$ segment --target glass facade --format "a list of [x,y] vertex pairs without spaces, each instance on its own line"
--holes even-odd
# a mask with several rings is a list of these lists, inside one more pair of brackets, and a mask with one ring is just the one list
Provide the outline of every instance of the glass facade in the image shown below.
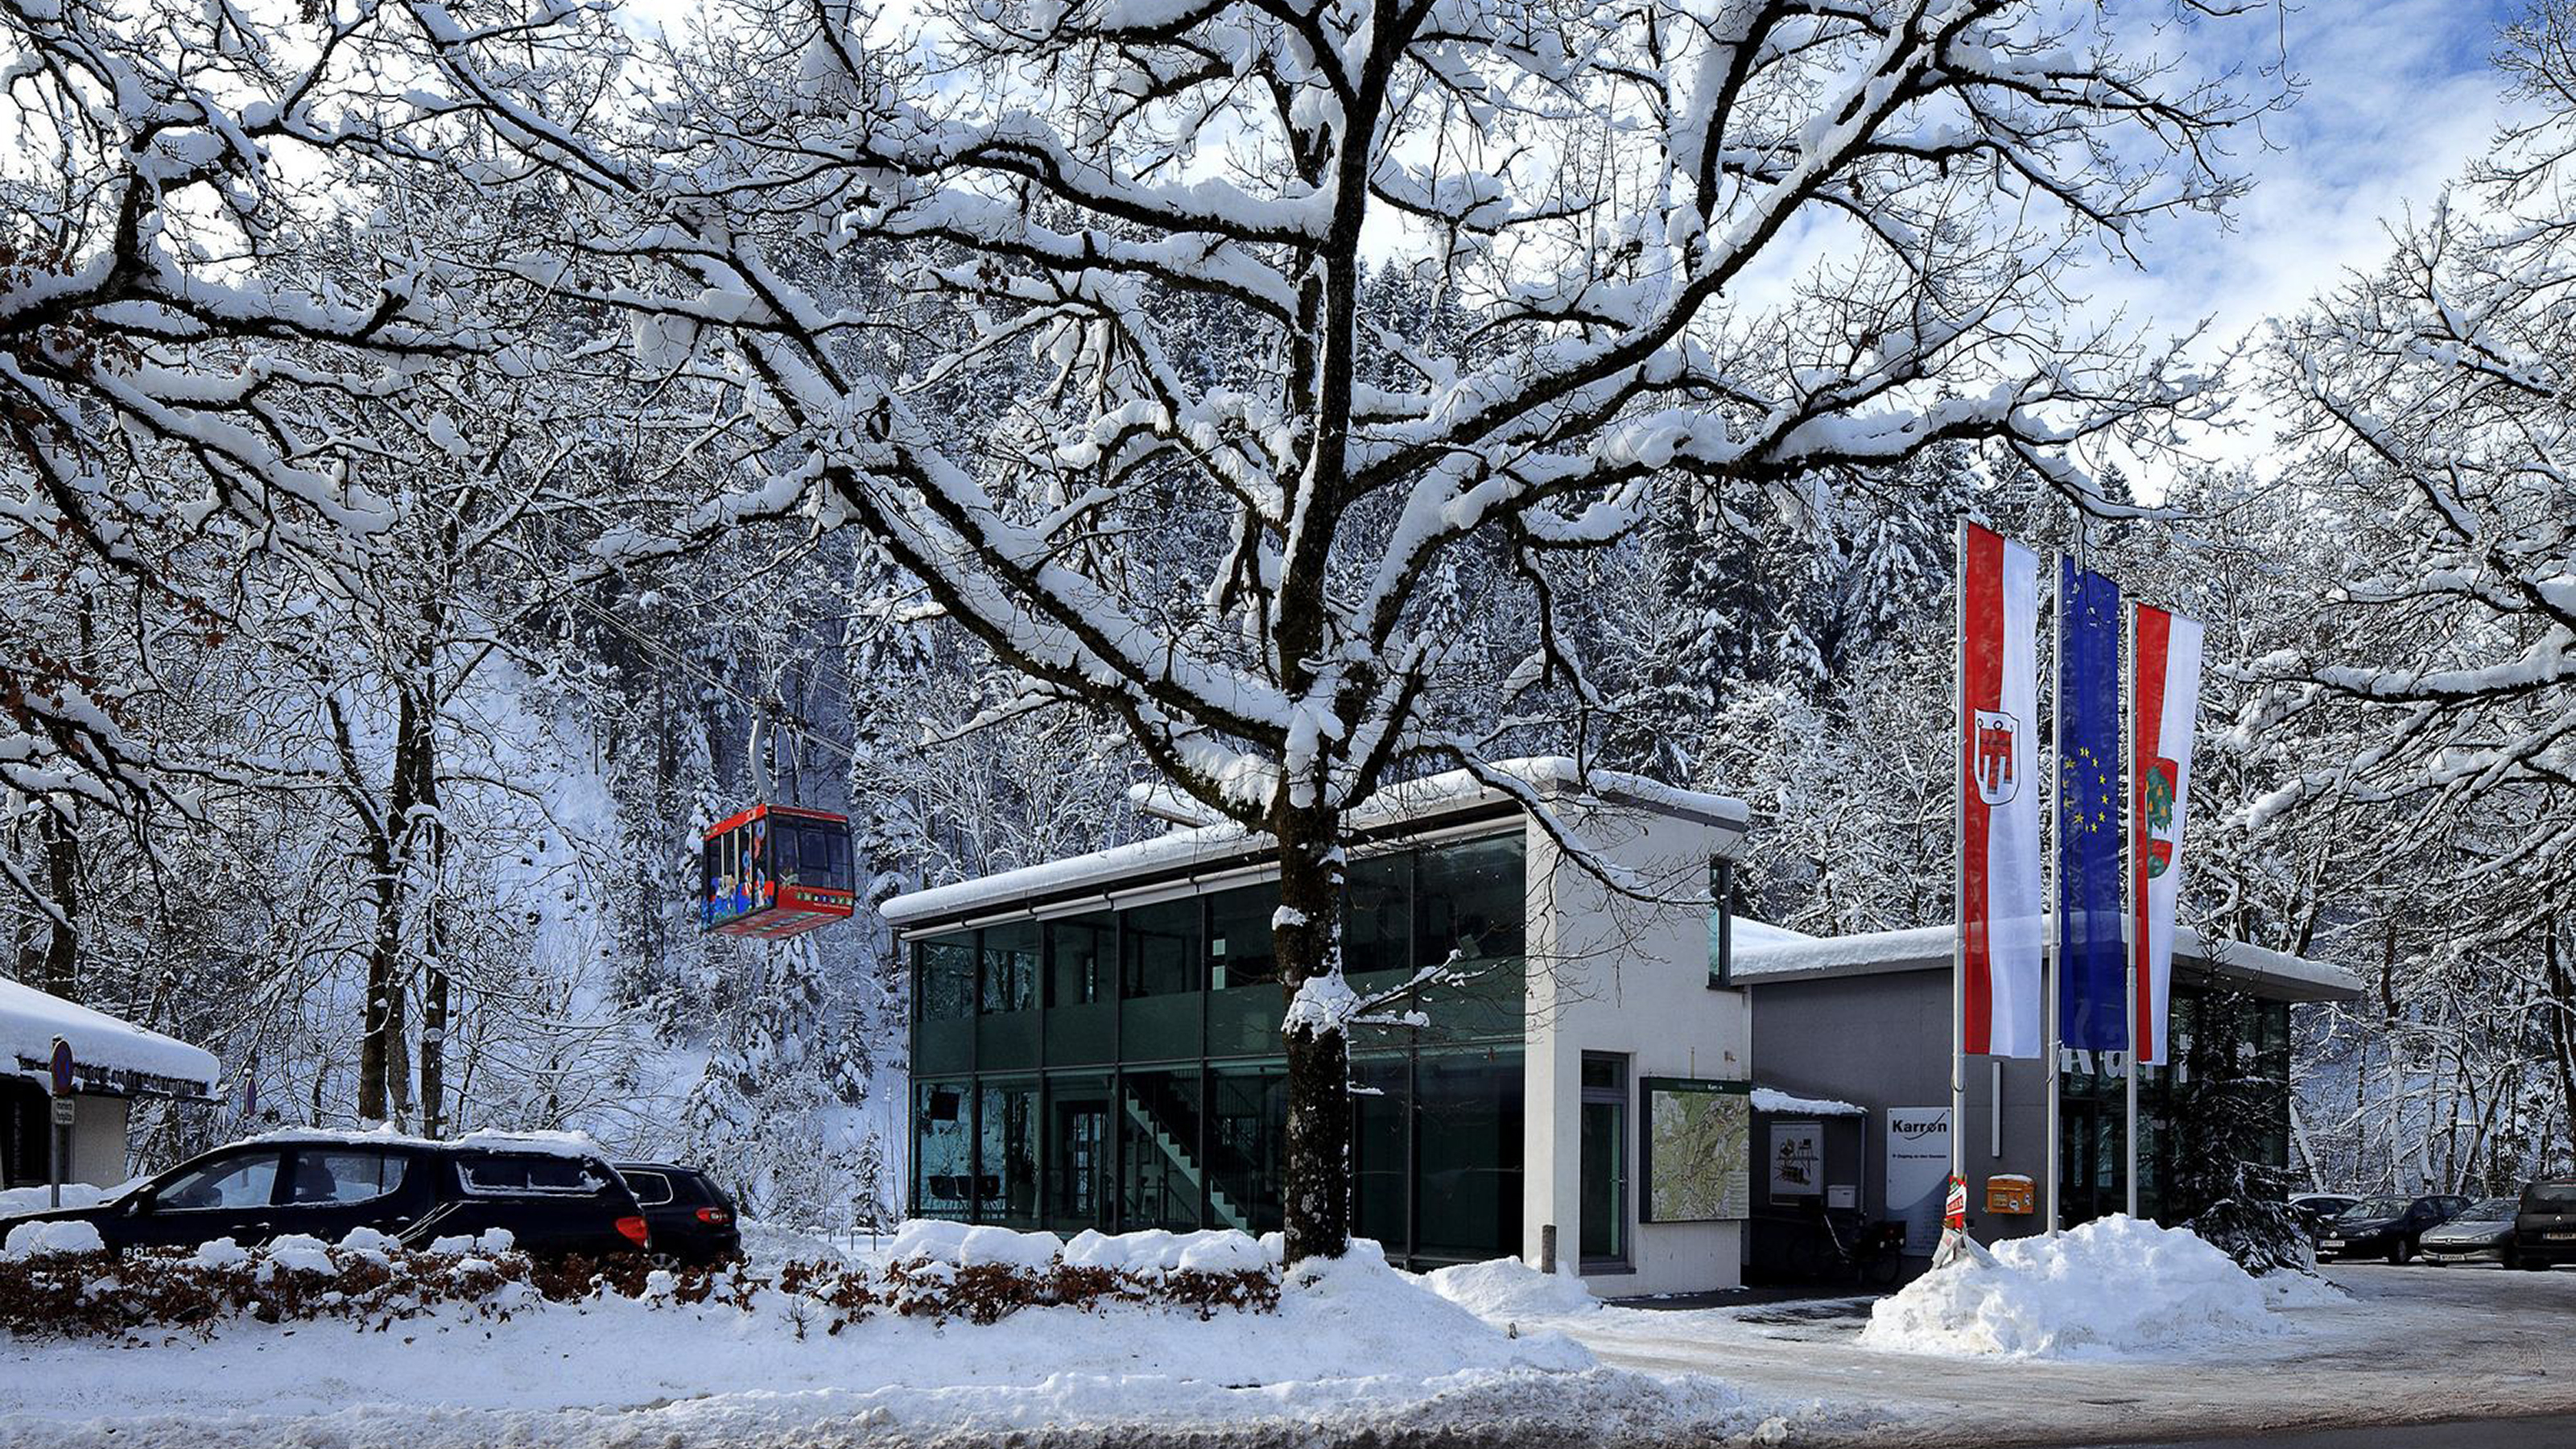
[[[2188,1182],[2207,1163],[2178,1161],[2176,1153],[2186,1148],[2206,1158],[2208,1126],[2173,1127],[2194,1087],[2193,1071],[2221,1067],[2229,1078],[2223,1090],[2237,1101],[2236,1114],[2265,1123],[2258,1135],[2234,1149],[2258,1165],[2286,1169],[2289,1151],[2290,1034],[2289,1003],[2176,987],[2172,1001],[2170,1065],[2145,1067],[2139,1083],[2139,1205],[2142,1215],[2165,1223],[2186,1220],[2208,1204],[2190,1201]],[[2120,1062],[2070,1050],[2062,1066],[2059,1144],[2060,1208],[2070,1225],[2126,1209],[2125,1082]]]
[[[1130,907],[925,937],[913,942],[916,1099],[914,1200],[919,1215],[1055,1230],[1226,1227],[1260,1233],[1280,1228],[1287,1088],[1278,1029],[1286,999],[1271,941],[1277,887],[1263,883]],[[1522,837],[1511,833],[1370,854],[1352,863],[1344,930],[1346,970],[1361,993],[1388,992],[1383,1022],[1354,1029],[1354,1231],[1380,1241],[1398,1262],[1465,1261],[1518,1252],[1521,1239],[1525,886]],[[1407,986],[1420,967],[1446,965],[1437,981]],[[1418,1009],[1430,1023],[1417,1029],[1391,1019]]]

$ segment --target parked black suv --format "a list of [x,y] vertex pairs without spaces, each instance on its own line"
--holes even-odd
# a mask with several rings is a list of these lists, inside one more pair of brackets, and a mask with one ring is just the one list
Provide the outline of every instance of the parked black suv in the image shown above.
[[2451,1219],[2471,1205],[2471,1200],[2463,1196],[2443,1194],[2413,1197],[2369,1197],[2327,1222],[2315,1242],[2319,1257],[2384,1257],[2392,1264],[2404,1264],[2415,1255],[2422,1233]]
[[685,1264],[726,1263],[742,1254],[735,1202],[702,1171],[669,1163],[619,1163],[613,1165],[633,1192],[649,1224],[653,1252]]
[[2576,1261],[2576,1180],[2537,1181],[2524,1187],[2515,1219],[2510,1260],[2515,1266],[2540,1270],[2558,1262]]
[[294,1233],[334,1243],[360,1227],[385,1232],[410,1247],[425,1247],[439,1239],[505,1229],[523,1251],[542,1256],[633,1254],[651,1246],[648,1225],[631,1191],[605,1160],[563,1137],[476,1133],[452,1143],[374,1134],[281,1133],[214,1149],[95,1207],[35,1213],[0,1223],[0,1231],[23,1221],[89,1221],[111,1249],[164,1246],[191,1247],[226,1237],[246,1246]]

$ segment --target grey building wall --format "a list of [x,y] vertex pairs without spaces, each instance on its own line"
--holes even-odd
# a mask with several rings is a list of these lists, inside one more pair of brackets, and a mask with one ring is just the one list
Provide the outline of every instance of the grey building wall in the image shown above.
[[[1791,1094],[1848,1101],[1869,1111],[1861,1151],[1864,1215],[1874,1219],[1887,1212],[1884,1137],[1889,1107],[1946,1107],[1950,1101],[1951,977],[1946,967],[1812,980],[1742,983],[1752,1003],[1753,1081]],[[2039,1214],[1990,1216],[1984,1212],[1986,1179],[1993,1174],[2022,1173],[2040,1188],[2045,1166],[2045,1077],[2040,1060],[1968,1059],[1966,1122],[1953,1127],[1963,1134],[1970,1226],[1981,1240],[2032,1234],[2040,1229]],[[2002,1066],[1999,1112],[1995,1065]]]

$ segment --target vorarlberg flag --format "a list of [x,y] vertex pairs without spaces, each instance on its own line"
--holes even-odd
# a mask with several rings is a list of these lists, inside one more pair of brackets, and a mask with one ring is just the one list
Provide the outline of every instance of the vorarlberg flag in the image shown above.
[[2089,1051],[2128,1050],[2127,952],[2122,930],[2123,898],[2120,739],[2120,593],[2113,581],[2060,558],[2058,693],[2056,704],[2058,999],[2060,1035],[2066,1047]]
[[2134,946],[2141,1063],[2161,1066],[2169,1061],[2168,1023],[2175,914],[2183,877],[2183,846],[2189,778],[2202,659],[2202,624],[2150,606],[2136,607],[2131,742],[2133,891],[2138,929]]
[[1982,527],[1963,521],[1961,545],[1960,646],[1960,792],[1961,1050],[1970,1053],[2034,1058],[2042,1052],[2043,1000],[2039,785],[2035,759],[2037,567],[2033,553]]

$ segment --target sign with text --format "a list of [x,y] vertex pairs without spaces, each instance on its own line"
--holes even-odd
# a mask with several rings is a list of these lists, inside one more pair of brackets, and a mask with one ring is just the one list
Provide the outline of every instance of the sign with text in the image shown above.
[[1905,1254],[1929,1257],[1938,1246],[1942,1227],[1943,1202],[1950,1171],[1950,1110],[1946,1107],[1890,1107],[1886,1113],[1885,1150],[1885,1192],[1888,1218],[1906,1223]]

